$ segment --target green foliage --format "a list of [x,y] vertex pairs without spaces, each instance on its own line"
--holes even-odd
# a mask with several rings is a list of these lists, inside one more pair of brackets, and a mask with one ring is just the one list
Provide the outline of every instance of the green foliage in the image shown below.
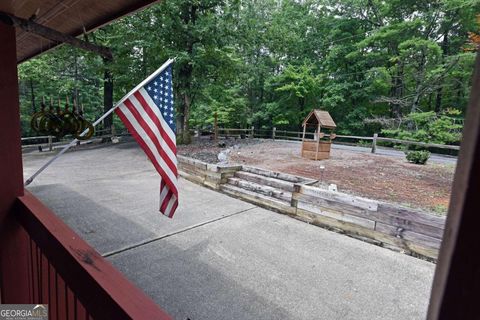
[[[220,126],[276,128],[299,130],[302,118],[314,107],[329,111],[338,125],[338,132],[355,135],[369,135],[380,130],[392,137],[440,143],[459,143],[461,124],[451,119],[463,117],[468,100],[475,54],[462,50],[468,40],[468,32],[478,32],[475,16],[480,10],[479,1],[443,0],[408,1],[352,0],[307,0],[303,1],[285,0],[180,0],[165,1],[99,29],[89,35],[90,41],[111,47],[114,55],[112,63],[106,63],[98,56],[65,46],[60,47],[20,65],[19,69],[23,135],[30,134],[28,127],[29,115],[38,107],[42,97],[75,97],[85,105],[87,118],[91,121],[103,112],[103,88],[105,72],[109,71],[113,76],[115,102],[157,68],[169,57],[177,57],[174,68],[175,102],[179,131],[189,132],[187,128],[211,126],[216,112]],[[395,126],[365,122],[371,118],[393,119]]]
[[372,142],[365,140],[360,140],[357,142],[357,146],[370,148],[371,146],[372,148]]
[[213,126],[215,112],[217,115],[217,119],[219,127],[240,128],[248,126],[247,101],[241,94],[239,87],[233,87],[225,89],[223,86],[217,85],[212,85],[209,87],[204,89],[205,101],[197,105],[192,111],[190,123],[193,127],[198,127]]
[[319,91],[320,81],[319,77],[314,74],[314,65],[305,63],[299,66],[289,65],[282,72],[267,79],[266,84],[268,89],[271,90],[274,97],[272,102],[265,104],[265,109],[266,113],[263,117],[271,118],[274,126],[284,125],[289,126],[297,126],[310,111],[306,106],[314,104]]
[[407,151],[406,153],[406,157],[407,161],[408,161],[415,164],[422,164],[422,165],[426,164],[426,163],[430,156],[430,152],[426,151]]
[[438,204],[432,208],[435,213],[442,216],[446,214],[448,210],[448,207],[446,205],[442,204]]
[[363,122],[368,112],[367,108],[363,107],[358,107],[349,112],[344,118],[344,120],[340,122],[337,121],[338,129],[338,133],[345,135],[362,135],[369,136],[375,132],[379,132],[379,128],[378,125],[372,124],[367,125]]
[[455,109],[446,109],[445,111],[438,115],[433,112],[434,111],[417,113],[412,113],[405,117],[397,128],[393,129],[385,129],[381,131],[385,136],[405,140],[417,141],[430,143],[445,144],[459,144],[461,137],[461,130],[463,125],[458,122],[456,116],[460,115],[460,111]]

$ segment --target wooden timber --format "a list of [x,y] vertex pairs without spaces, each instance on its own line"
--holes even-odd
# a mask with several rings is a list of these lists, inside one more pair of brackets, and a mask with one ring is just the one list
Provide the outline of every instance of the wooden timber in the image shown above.
[[[34,0],[2,0],[0,3],[0,12],[30,20],[66,35],[76,37],[92,31],[112,21],[121,17],[132,13],[158,1],[156,0],[121,0],[109,1],[87,0],[78,1],[68,0]],[[17,63],[23,62],[60,44],[58,41],[44,40],[39,40],[39,36],[16,27],[16,41]]]
[[241,170],[247,172],[273,178],[287,181],[295,183],[308,184],[313,183],[318,181],[316,180],[307,178],[293,175],[279,172],[275,172],[263,169],[250,166],[241,166]]
[[33,33],[55,43],[67,43],[75,47],[88,51],[96,53],[108,60],[112,60],[113,57],[110,48],[93,44],[55,30],[37,23],[33,21],[14,16],[0,11],[0,20],[8,24],[21,29],[27,32]]
[[318,160],[327,159],[330,157],[331,143],[330,141],[305,141],[305,139],[302,143],[302,157],[314,160]]

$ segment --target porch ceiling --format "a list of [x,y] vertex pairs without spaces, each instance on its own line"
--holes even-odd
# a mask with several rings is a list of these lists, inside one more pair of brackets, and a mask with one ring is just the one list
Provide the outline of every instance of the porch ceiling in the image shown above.
[[[104,0],[100,1],[96,0],[4,0],[0,2],[0,11],[14,15],[23,18],[28,19],[38,11],[35,22],[69,35],[75,36],[82,35],[84,26],[87,31],[91,31],[116,19],[141,9],[158,1],[159,0]],[[59,43],[47,40],[31,33],[26,32],[17,28],[16,32],[17,58],[18,63],[25,61],[37,55],[58,45]]]

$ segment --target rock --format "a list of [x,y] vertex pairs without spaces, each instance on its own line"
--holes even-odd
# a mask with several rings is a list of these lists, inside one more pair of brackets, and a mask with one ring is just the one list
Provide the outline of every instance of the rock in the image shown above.
[[338,191],[337,189],[337,185],[335,184],[329,184],[328,189],[330,191],[336,192]]
[[228,149],[224,150],[219,153],[217,157],[220,162],[223,163],[221,162],[226,162],[228,159],[228,155],[231,151],[231,149]]

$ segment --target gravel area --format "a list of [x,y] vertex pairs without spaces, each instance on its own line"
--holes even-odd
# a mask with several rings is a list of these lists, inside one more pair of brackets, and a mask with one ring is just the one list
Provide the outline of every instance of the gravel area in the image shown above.
[[418,165],[412,164],[401,158],[348,150],[332,149],[330,160],[315,161],[302,158],[300,154],[300,144],[280,141],[269,141],[254,139],[240,139],[220,140],[218,144],[211,140],[205,138],[196,140],[189,146],[179,146],[179,154],[189,156],[210,163],[219,163],[218,155],[222,153],[226,156],[225,162],[251,165],[266,169],[298,175],[319,180],[320,185],[336,184],[339,191],[375,199],[423,209],[439,214],[445,214],[448,207],[455,165],[451,164],[428,163],[424,165]]

